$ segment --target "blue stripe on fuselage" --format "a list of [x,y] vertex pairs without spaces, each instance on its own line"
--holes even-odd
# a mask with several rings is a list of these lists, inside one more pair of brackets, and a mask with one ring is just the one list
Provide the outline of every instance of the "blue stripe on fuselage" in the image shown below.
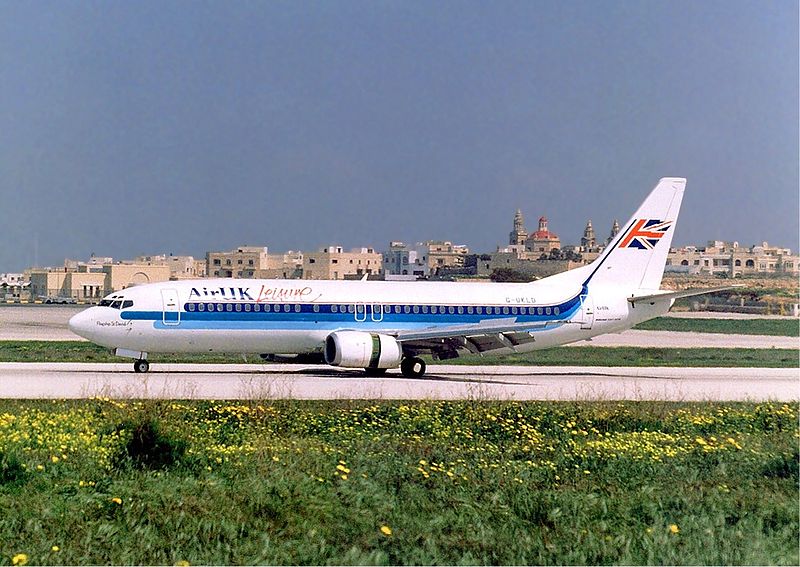
[[[454,313],[430,313],[431,305],[426,305],[428,312],[424,313],[421,305],[400,305],[401,313],[394,313],[395,304],[391,304],[392,312],[384,312],[379,320],[374,320],[371,308],[358,312],[345,311],[342,307],[351,308],[354,304],[321,304],[275,303],[271,304],[190,302],[195,311],[181,310],[179,325],[176,312],[122,310],[121,317],[125,320],[153,321],[155,328],[178,329],[307,330],[334,330],[339,328],[356,326],[365,330],[398,329],[413,329],[478,323],[486,320],[515,318],[517,323],[544,321],[565,321],[571,318],[581,305],[580,296],[557,305],[543,306],[477,306],[473,305],[445,306],[444,310],[453,307]],[[520,313],[521,309],[538,311],[534,314]],[[200,304],[206,309],[213,306],[213,310],[197,311]],[[499,307],[500,313],[485,313],[489,309],[494,310]],[[252,311],[245,311],[245,305],[249,305]],[[237,304],[242,311],[235,311]],[[479,307],[483,313],[475,313]],[[550,309],[551,313],[547,314],[545,309]],[[413,313],[414,306],[419,310]],[[256,304],[260,310],[255,312]],[[264,310],[268,305],[270,312]],[[460,308],[464,313],[457,313]],[[470,308],[474,313],[467,313]],[[556,307],[560,313],[555,314]],[[437,310],[443,309],[437,305]],[[407,306],[410,312],[405,312]],[[542,314],[537,313],[542,308]],[[331,310],[335,307],[337,312]]]

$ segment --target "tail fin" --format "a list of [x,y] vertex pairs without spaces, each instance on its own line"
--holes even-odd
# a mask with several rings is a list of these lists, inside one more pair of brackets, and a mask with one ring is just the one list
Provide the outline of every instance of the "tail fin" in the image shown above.
[[589,274],[583,285],[595,284],[610,285],[647,290],[655,290],[659,288],[675,228],[686,182],[685,178],[662,178],[633,216],[606,249],[600,257],[587,267]]

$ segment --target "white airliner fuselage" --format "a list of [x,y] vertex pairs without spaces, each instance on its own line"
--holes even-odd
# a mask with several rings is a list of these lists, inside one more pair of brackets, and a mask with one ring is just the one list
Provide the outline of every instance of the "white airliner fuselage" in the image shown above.
[[214,352],[257,353],[267,357],[297,355],[306,360],[318,359],[337,366],[361,368],[376,374],[399,365],[406,376],[421,376],[426,366],[418,354],[429,353],[438,359],[454,358],[461,352],[504,354],[552,347],[587,339],[600,334],[625,330],[640,322],[667,313],[675,298],[700,292],[667,292],[658,290],[685,183],[684,179],[664,178],[597,261],[581,268],[527,284],[475,283],[217,279],[165,282],[132,287],[106,297],[100,304],[74,316],[69,324],[72,331],[98,344],[114,349],[118,355],[136,358],[135,371],[147,371],[147,352]]

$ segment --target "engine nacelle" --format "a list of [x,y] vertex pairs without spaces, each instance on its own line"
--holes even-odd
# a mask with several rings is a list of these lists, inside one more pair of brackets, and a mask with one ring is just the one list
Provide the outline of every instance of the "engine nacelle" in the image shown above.
[[350,368],[381,369],[395,368],[399,365],[402,358],[402,350],[400,344],[391,336],[373,333],[354,331],[338,331],[330,334],[326,339],[324,352],[325,362],[330,365]]

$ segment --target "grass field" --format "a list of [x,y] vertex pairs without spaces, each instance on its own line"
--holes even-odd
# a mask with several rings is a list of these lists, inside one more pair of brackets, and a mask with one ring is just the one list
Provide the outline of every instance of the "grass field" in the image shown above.
[[[447,361],[446,364],[461,364],[494,365],[502,364],[552,366],[665,366],[732,367],[772,367],[787,368],[800,367],[800,349],[728,349],[700,348],[694,349],[614,347],[587,347],[556,348],[509,356],[466,356]],[[0,362],[123,362],[129,360],[113,356],[109,350],[90,343],[78,341],[53,342],[47,341],[0,341]],[[245,360],[241,355],[223,354],[168,355],[164,354],[154,354],[147,357],[151,362],[192,363],[240,363]],[[249,355],[247,362],[261,363],[259,356]]]
[[661,317],[641,323],[633,328],[643,330],[662,330],[666,331],[756,335],[800,337],[800,321],[793,319],[694,319],[671,317]]
[[260,403],[200,402],[126,402],[93,400],[77,402],[0,401],[0,564],[240,564],[798,564],[798,404],[757,404],[417,402],[413,403],[303,402]]

